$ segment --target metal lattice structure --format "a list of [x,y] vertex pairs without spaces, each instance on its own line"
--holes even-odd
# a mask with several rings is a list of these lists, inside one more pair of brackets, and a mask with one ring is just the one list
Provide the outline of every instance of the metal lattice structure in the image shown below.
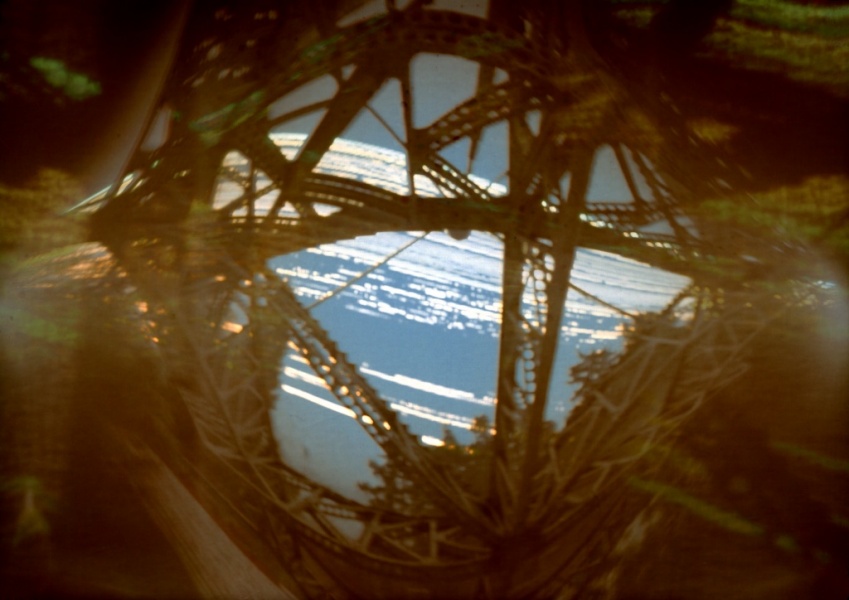
[[[644,450],[693,414],[706,397],[739,374],[739,358],[751,336],[770,319],[729,302],[727,311],[703,311],[641,331],[623,360],[606,371],[562,430],[549,440],[542,433],[553,367],[576,248],[612,250],[698,279],[694,256],[709,262],[719,251],[698,233],[695,197],[732,169],[674,126],[677,113],[607,70],[566,19],[552,25],[530,7],[521,20],[502,2],[494,2],[486,19],[412,3],[345,25],[339,18],[357,7],[343,1],[305,12],[264,3],[239,3],[194,15],[159,104],[171,127],[166,140],[137,150],[118,185],[89,204],[97,236],[108,244],[148,301],[147,313],[157,332],[164,360],[194,421],[204,449],[224,466],[223,497],[242,489],[240,509],[271,547],[284,547],[306,597],[326,592],[391,598],[419,589],[433,597],[529,597],[569,586],[602,558],[639,511],[622,501],[621,483]],[[273,256],[382,231],[488,231],[503,239],[503,289],[493,456],[488,493],[481,496],[440,466],[266,261]],[[304,477],[281,460],[269,419],[282,359],[288,347],[299,355],[384,452],[439,510],[434,515],[410,515],[361,505]],[[319,168],[332,146],[360,114],[373,114],[403,148],[407,175],[402,192]],[[474,96],[451,107],[427,126],[415,126],[415,105],[427,91],[415,89],[411,63],[421,53],[456,57],[478,66]],[[444,153],[453,143],[466,142],[468,166],[488,150],[484,133],[495,124],[507,128],[507,193],[495,194]],[[587,200],[594,159],[602,147],[609,147],[633,198],[628,202]],[[393,131],[370,102],[389,80],[398,82],[402,131]],[[287,158],[273,134],[307,114],[320,115],[295,155]],[[289,110],[281,102],[324,78],[336,92]],[[520,306],[527,292],[536,300],[530,319]],[[697,306],[706,299],[694,288],[683,296]],[[695,187],[687,167],[705,163]],[[165,253],[173,266],[150,269]],[[510,547],[524,544],[535,550],[522,556]],[[667,234],[644,230],[662,224]],[[222,199],[222,185],[236,192]]]

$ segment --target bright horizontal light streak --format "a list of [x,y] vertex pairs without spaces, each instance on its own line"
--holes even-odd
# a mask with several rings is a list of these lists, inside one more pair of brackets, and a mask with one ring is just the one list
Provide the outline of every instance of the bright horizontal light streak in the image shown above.
[[284,375],[292,379],[302,381],[308,384],[326,389],[330,389],[325,380],[311,373],[299,370],[292,367],[284,367]]
[[[441,424],[448,425],[468,430],[472,430],[473,420],[448,413],[437,413],[429,412],[427,408],[410,403],[401,404],[392,402],[389,407],[394,411]],[[291,386],[283,384],[281,390],[318,405],[346,415],[352,418],[356,418],[355,413],[349,409],[342,407],[337,404]],[[296,380],[325,389],[329,389],[325,381],[321,378],[310,373],[298,370],[292,367],[286,367],[283,372],[287,377]],[[478,402],[483,403],[491,403],[490,398]],[[371,424],[375,422],[369,418],[370,423],[364,419],[367,424]]]
[[480,399],[475,397],[472,393],[436,384],[399,374],[390,375],[368,368],[363,367],[361,371],[365,374],[402,386],[436,395],[442,397],[487,406],[492,405],[491,399]]
[[355,419],[356,415],[354,412],[347,408],[323,399],[293,387],[285,384],[280,386],[284,392],[308,401],[341,414]]
[[407,406],[396,403],[391,403],[390,408],[396,412],[406,414],[441,424],[453,426],[471,431],[472,425],[471,418],[467,421],[459,420],[461,417],[453,418],[432,414],[411,406]]
[[440,447],[445,446],[445,442],[437,438],[428,435],[424,435],[420,438],[422,443],[432,446],[436,447]]
[[[351,410],[347,408],[285,384],[280,386],[284,392],[353,419],[357,418],[355,413]],[[469,430],[471,429],[471,424],[429,414],[404,406],[392,403],[391,408],[399,413],[403,413],[444,424],[458,427]],[[423,443],[436,446],[444,445],[443,441],[426,435],[421,438]],[[362,421],[369,425],[375,423],[372,419],[364,414]],[[385,423],[384,428],[389,429]]]
[[[442,397],[491,407],[495,402],[491,397],[477,398],[473,393],[435,384],[422,380],[398,374],[392,375],[363,366],[359,370],[364,374],[409,388],[430,393]],[[323,379],[312,374],[292,367],[284,367],[284,375],[312,384],[329,389]],[[299,355],[291,355],[291,360],[305,365],[309,364],[307,359]]]
[[243,325],[233,322],[225,322],[221,325],[221,329],[234,333],[239,334],[243,329]]
[[591,337],[594,339],[615,340],[621,337],[621,332],[616,330],[610,331],[597,330],[593,332]]

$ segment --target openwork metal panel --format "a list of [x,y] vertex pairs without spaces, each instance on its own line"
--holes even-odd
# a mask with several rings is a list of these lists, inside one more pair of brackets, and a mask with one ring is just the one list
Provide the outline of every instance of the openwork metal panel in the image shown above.
[[[225,467],[219,493],[228,497],[236,480],[243,488],[244,513],[271,547],[285,546],[305,595],[320,594],[321,580],[336,579],[334,593],[398,598],[402,581],[432,597],[543,597],[598,568],[645,507],[619,490],[651,446],[674,434],[711,395],[737,377],[749,340],[775,316],[748,311],[751,295],[712,300],[716,263],[735,273],[744,268],[741,256],[713,243],[699,227],[698,195],[740,175],[686,132],[674,105],[651,96],[595,54],[562,14],[547,24],[535,2],[524,10],[496,1],[482,17],[439,9],[415,0],[400,8],[393,2],[349,25],[343,18],[355,3],[236,3],[213,9],[198,5],[157,110],[168,120],[167,135],[136,150],[120,183],[88,205],[96,235],[107,243],[148,298],[150,320],[162,333],[163,358],[193,419],[203,448]],[[497,236],[503,247],[502,305],[493,447],[484,491],[441,466],[281,277],[267,266],[268,258],[324,244],[389,231],[482,231]],[[552,433],[546,419],[552,375],[577,248],[610,251],[689,276],[695,281],[654,323],[639,322],[622,358],[596,378],[562,429]],[[361,505],[303,476],[281,460],[269,419],[286,351],[299,357],[434,509],[426,515]],[[334,148],[359,119],[368,117],[401,151],[400,177],[380,179],[333,170]],[[423,54],[460,59],[476,73],[471,94],[422,125],[419,107],[430,93],[413,75]],[[631,197],[627,200],[587,198],[595,162],[607,150]],[[489,135],[497,126],[505,133],[505,169],[497,189],[472,173],[474,162],[494,149]],[[151,256],[168,245],[177,266],[150,271]],[[306,116],[313,119],[307,132],[287,129]],[[389,100],[375,101],[389,83],[399,92]],[[460,160],[451,148],[460,142],[466,149]],[[522,308],[526,296],[534,300],[530,314]],[[351,568],[368,574],[355,582]],[[324,85],[330,93],[305,94]],[[535,548],[519,556],[517,546]]]

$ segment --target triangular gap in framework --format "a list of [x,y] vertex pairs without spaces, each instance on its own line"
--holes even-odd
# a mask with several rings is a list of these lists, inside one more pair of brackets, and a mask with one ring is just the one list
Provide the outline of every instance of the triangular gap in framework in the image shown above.
[[509,75],[504,69],[496,68],[494,73],[493,84],[497,85],[505,82],[509,80]]
[[545,407],[545,420],[553,423],[555,431],[561,431],[574,405],[574,392],[575,386],[570,382],[571,378],[570,369],[578,362],[581,351],[592,351],[595,346],[585,347],[581,339],[569,333],[573,329],[572,322],[581,318],[581,312],[575,312],[575,293],[570,291],[560,319],[558,341],[554,354],[551,375],[548,387],[548,400]]
[[[221,167],[217,176],[212,197],[212,208],[218,210],[230,205],[246,193],[244,183],[248,178],[250,170],[250,160],[240,152],[234,150],[227,153],[222,161]],[[228,171],[237,173],[244,180],[240,182],[238,177],[228,174]]]
[[468,164],[469,154],[471,147],[471,140],[467,137],[463,137],[439,150],[439,155],[454,166],[459,171],[466,173],[470,165]]
[[407,139],[404,123],[402,98],[401,97],[401,85],[398,79],[392,78],[385,81],[383,85],[369,102],[369,106],[378,116],[382,123],[382,127],[391,131],[398,138],[406,143]]
[[280,149],[286,158],[291,161],[297,159],[303,146],[321,122],[327,112],[327,109],[321,109],[282,123],[272,128],[269,136]]
[[[623,153],[634,174],[635,184],[646,201],[661,204],[666,202],[661,196],[665,191],[667,184],[662,175],[648,157],[641,153],[623,148]],[[700,235],[694,222],[689,217],[673,216],[663,212],[656,221],[649,223],[638,228],[639,232],[647,234],[670,235],[675,235],[682,229],[691,236],[698,239]],[[653,180],[653,185],[642,175],[645,170]],[[674,219],[674,225],[669,219]]]
[[[263,216],[269,213],[277,198],[279,191],[276,185],[272,180],[264,171],[257,169],[254,175],[254,189],[257,196],[254,201],[254,214],[257,216]],[[286,207],[279,212],[283,213]],[[295,211],[295,215],[299,214]]]
[[344,66],[341,70],[342,78],[345,80],[349,79],[356,69],[356,66],[352,64]]
[[506,193],[506,189],[502,183],[495,183],[474,170],[476,164],[480,166],[480,159],[481,146],[478,147],[478,153],[474,161],[472,161],[470,165],[469,156],[472,144],[470,137],[464,137],[439,150],[438,154],[444,159],[455,167],[457,171],[467,174],[468,178],[476,185],[485,190],[492,196],[501,196]]
[[562,204],[565,204],[567,199],[571,184],[571,171],[566,171],[561,177],[559,181],[560,197]]
[[[647,201],[656,200],[650,186],[646,180],[633,155],[633,151],[625,146],[621,146],[621,151],[624,161],[632,176],[636,187],[642,199]],[[648,158],[641,154],[639,155],[644,165],[650,170],[654,171],[654,166]]]
[[526,113],[525,117],[525,121],[534,136],[538,136],[540,132],[541,122],[541,110],[531,110]]
[[476,156],[472,166],[472,173],[490,182],[509,188],[508,182],[509,172],[509,129],[506,121],[500,121],[484,127],[479,143]]
[[405,149],[368,109],[364,108],[357,115],[334,143],[318,164],[319,171],[362,181],[389,191],[404,195],[409,194],[408,177],[408,164]]
[[613,150],[609,145],[604,145],[596,151],[590,177],[590,182],[587,190],[586,199],[587,203],[608,203],[627,204],[635,201],[620,167]]
[[325,75],[308,82],[282,97],[269,105],[267,111],[267,118],[272,121],[287,114],[315,103],[329,100],[335,96],[338,90],[338,85],[335,78],[330,75]]
[[422,53],[415,56],[410,63],[410,76],[413,100],[413,126],[417,128],[427,127],[448,112],[475,96],[480,65],[467,59],[451,56]]

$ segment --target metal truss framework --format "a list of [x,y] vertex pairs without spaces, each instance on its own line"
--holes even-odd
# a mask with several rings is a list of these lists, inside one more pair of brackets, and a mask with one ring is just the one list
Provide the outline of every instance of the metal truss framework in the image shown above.
[[[629,510],[616,515],[616,486],[646,449],[688,417],[710,393],[734,377],[748,338],[767,320],[735,306],[721,314],[703,311],[676,325],[643,332],[623,360],[608,371],[552,441],[543,442],[545,406],[576,247],[607,249],[694,276],[688,258],[710,256],[710,246],[685,222],[690,201],[675,173],[666,171],[631,122],[643,102],[580,54],[499,22],[426,8],[414,1],[406,8],[340,28],[331,9],[308,30],[321,38],[288,36],[299,21],[264,5],[221,8],[189,33],[186,54],[177,64],[162,102],[171,106],[171,136],[157,150],[136,152],[121,183],[93,204],[95,225],[149,297],[164,354],[206,447],[248,491],[255,520],[275,525],[262,531],[273,548],[282,539],[295,539],[305,565],[321,563],[342,574],[346,565],[386,579],[414,581],[440,595],[436,580],[451,582],[451,591],[469,597],[525,597],[566,581],[596,561],[593,540],[610,545],[637,514]],[[500,236],[504,245],[502,306],[493,464],[489,494],[480,498],[449,473],[443,471],[282,280],[265,265],[268,258],[328,242],[386,231],[483,230]],[[299,474],[280,460],[269,416],[287,346],[301,355],[342,405],[353,411],[359,424],[440,510],[435,516],[397,514],[357,504]],[[359,114],[376,112],[369,102],[389,79],[399,83],[403,132],[391,132],[403,147],[408,173],[407,194],[320,170],[319,163]],[[414,103],[421,97],[411,75],[411,61],[422,52],[462,57],[479,65],[475,94],[424,127],[414,127]],[[508,130],[507,194],[497,196],[470,177],[468,166],[454,165],[443,152],[456,141],[468,141],[468,165],[487,150],[483,133],[497,123]],[[190,239],[177,249],[184,271],[168,285],[145,273],[148,249],[118,238],[126,236],[162,241],[175,227]],[[611,148],[632,196],[631,202],[593,202],[586,199],[595,156],[604,145]],[[329,75],[336,94],[269,119],[268,108],[307,85]],[[287,158],[269,134],[312,112],[322,115],[294,158]],[[498,571],[512,542],[530,536],[540,544],[536,556],[515,558],[507,574]],[[650,126],[653,146],[674,152],[681,140]],[[377,596],[390,587],[339,580],[350,592]],[[522,297],[530,292],[535,301],[533,315],[522,312]],[[420,176],[440,191],[436,196],[420,193]],[[225,159],[231,151],[240,153],[245,163],[236,169]],[[229,199],[215,195],[225,183],[239,191]],[[644,226],[665,224],[668,234],[647,233]],[[118,222],[126,225],[117,236],[104,232]],[[636,121],[653,119],[647,111]]]
[[[465,491],[463,483],[435,469],[428,454],[306,310],[283,281],[270,272],[248,272],[225,255],[181,284],[177,299],[158,274],[150,276],[148,255],[143,252],[122,261],[147,300],[146,313],[174,380],[193,418],[204,446],[226,469],[222,494],[239,496],[239,506],[272,548],[293,537],[308,556],[324,565],[346,564],[367,572],[420,583],[436,578],[475,593],[533,593],[546,584],[568,585],[605,557],[608,551],[641,509],[624,503],[621,489],[643,455],[672,435],[709,395],[742,373],[740,358],[750,339],[775,316],[740,307],[753,298],[749,294],[720,313],[704,310],[684,324],[671,306],[655,327],[641,331],[630,350],[594,384],[562,430],[545,445],[527,485],[529,491],[521,527],[507,537],[498,528],[502,522],[483,517],[484,502]],[[362,505],[313,482],[281,461],[268,416],[278,385],[278,366],[287,347],[303,355],[341,403],[353,411],[367,432],[443,511],[438,515],[405,515]],[[539,552],[514,559],[508,577],[493,570],[493,560],[502,560],[503,542],[533,531]],[[687,293],[677,300],[710,303],[710,297]],[[509,453],[493,468],[510,468],[516,457]],[[527,448],[510,449],[527,459]]]

